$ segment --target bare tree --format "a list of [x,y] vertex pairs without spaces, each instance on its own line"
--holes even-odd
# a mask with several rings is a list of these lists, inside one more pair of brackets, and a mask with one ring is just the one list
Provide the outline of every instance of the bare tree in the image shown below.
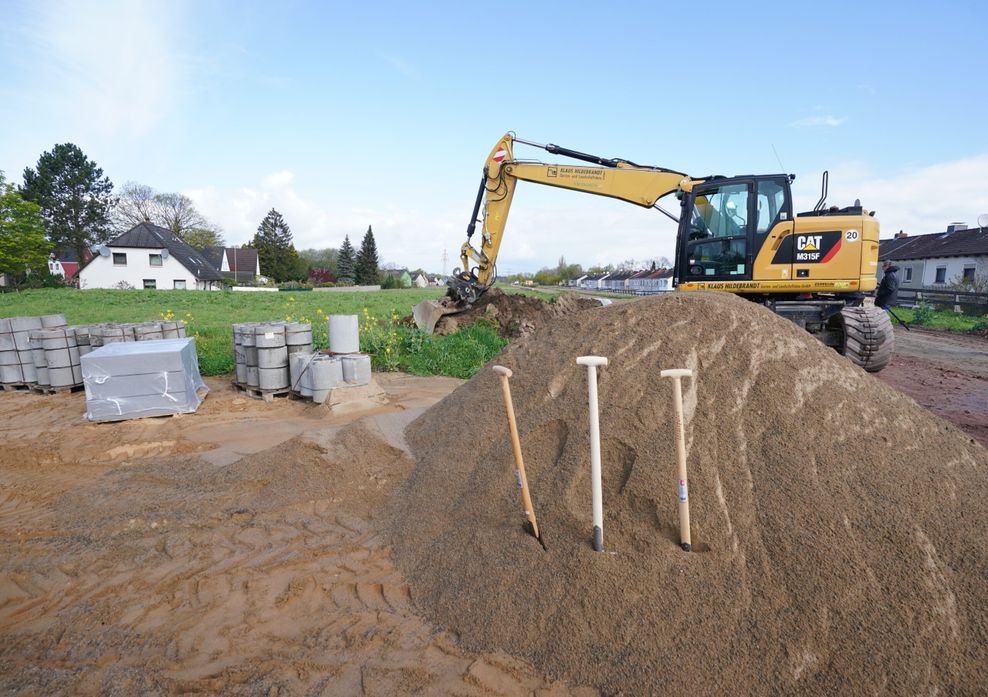
[[143,222],[150,222],[170,230],[196,249],[224,245],[220,227],[212,223],[196,209],[193,201],[187,196],[177,193],[157,193],[152,187],[134,182],[127,182],[122,189],[118,202],[113,212],[112,217],[115,229],[121,233]]
[[155,192],[152,187],[134,182],[126,182],[120,190],[118,201],[111,214],[111,220],[113,227],[118,233],[122,233],[134,226],[146,221],[149,222],[155,219]]
[[154,202],[156,209],[156,219],[159,225],[167,228],[180,237],[184,231],[194,229],[202,229],[210,224],[196,208],[192,200],[187,196],[176,193],[163,193],[155,195]]

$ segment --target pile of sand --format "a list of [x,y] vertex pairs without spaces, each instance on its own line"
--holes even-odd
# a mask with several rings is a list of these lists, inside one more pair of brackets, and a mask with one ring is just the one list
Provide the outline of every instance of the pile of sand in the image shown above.
[[497,325],[501,334],[506,337],[517,337],[529,334],[542,325],[557,318],[577,313],[589,308],[600,307],[600,302],[592,298],[572,293],[565,293],[550,301],[531,296],[515,293],[507,293],[495,288],[484,293],[467,311],[453,315],[444,316],[437,324],[434,333],[440,335],[449,334],[467,325],[483,319],[493,322]]
[[[413,423],[406,433],[418,464],[390,504],[390,536],[399,566],[411,581],[413,599],[432,619],[454,631],[469,649],[505,649],[553,675],[621,694],[973,694],[983,690],[988,654],[988,452],[967,436],[856,367],[790,323],[753,304],[726,294],[689,293],[636,301],[563,318],[512,345],[495,360],[515,370],[512,387],[533,499],[548,551],[522,532],[523,520],[497,376],[485,369]],[[604,482],[605,553],[592,552],[586,371],[573,360],[584,353],[610,357],[599,379]],[[679,550],[670,382],[657,374],[670,367],[692,367],[698,379],[684,381],[694,553]]]

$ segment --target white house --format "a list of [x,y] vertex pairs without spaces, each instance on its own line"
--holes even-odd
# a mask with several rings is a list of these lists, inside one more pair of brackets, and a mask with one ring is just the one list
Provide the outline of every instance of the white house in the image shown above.
[[[901,287],[915,289],[944,287],[965,281],[982,282],[988,280],[988,227],[968,228],[961,223],[953,223],[943,232],[913,236],[901,232],[892,239],[880,240],[880,261],[892,261],[900,267],[899,278]],[[879,279],[884,274],[879,267]]]
[[645,295],[668,291],[672,290],[672,281],[673,273],[670,269],[661,268],[638,272],[631,277],[628,282],[628,288],[638,295]]
[[413,280],[413,286],[420,288],[425,288],[429,286],[429,279],[425,275],[420,273],[421,274],[417,274]]
[[99,252],[79,270],[80,288],[125,288],[210,290],[220,288],[223,277],[203,256],[167,229],[145,222],[136,226],[94,251]]

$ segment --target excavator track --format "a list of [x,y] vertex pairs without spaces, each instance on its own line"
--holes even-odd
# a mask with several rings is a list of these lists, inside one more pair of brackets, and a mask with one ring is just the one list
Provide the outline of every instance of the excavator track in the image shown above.
[[893,327],[887,313],[880,308],[872,306],[846,307],[834,318],[834,322],[843,334],[841,353],[854,363],[869,372],[877,372],[885,368],[891,359],[894,349],[894,336]]

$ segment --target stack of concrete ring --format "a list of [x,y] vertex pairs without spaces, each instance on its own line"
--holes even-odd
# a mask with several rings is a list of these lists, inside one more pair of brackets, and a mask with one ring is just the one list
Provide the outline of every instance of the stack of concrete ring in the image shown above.
[[288,395],[323,403],[334,389],[370,384],[371,366],[370,356],[359,353],[359,328],[357,315],[331,315],[328,320],[329,351],[314,351],[311,325],[292,322],[266,322],[233,324],[233,336],[236,370],[235,385],[252,396],[270,401],[273,396]]
[[68,326],[62,314],[35,317],[0,318],[0,385],[5,390],[29,389],[44,394],[82,389],[84,383],[81,367],[81,357],[97,347],[119,341],[143,341],[168,338],[180,338],[185,336],[185,323],[178,321],[149,322],[136,324],[111,324]]
[[269,401],[275,396],[286,395],[290,392],[291,380],[289,369],[290,356],[303,352],[309,354],[313,351],[313,339],[311,323],[273,321],[233,324],[233,337],[236,373],[234,384],[252,396]]

